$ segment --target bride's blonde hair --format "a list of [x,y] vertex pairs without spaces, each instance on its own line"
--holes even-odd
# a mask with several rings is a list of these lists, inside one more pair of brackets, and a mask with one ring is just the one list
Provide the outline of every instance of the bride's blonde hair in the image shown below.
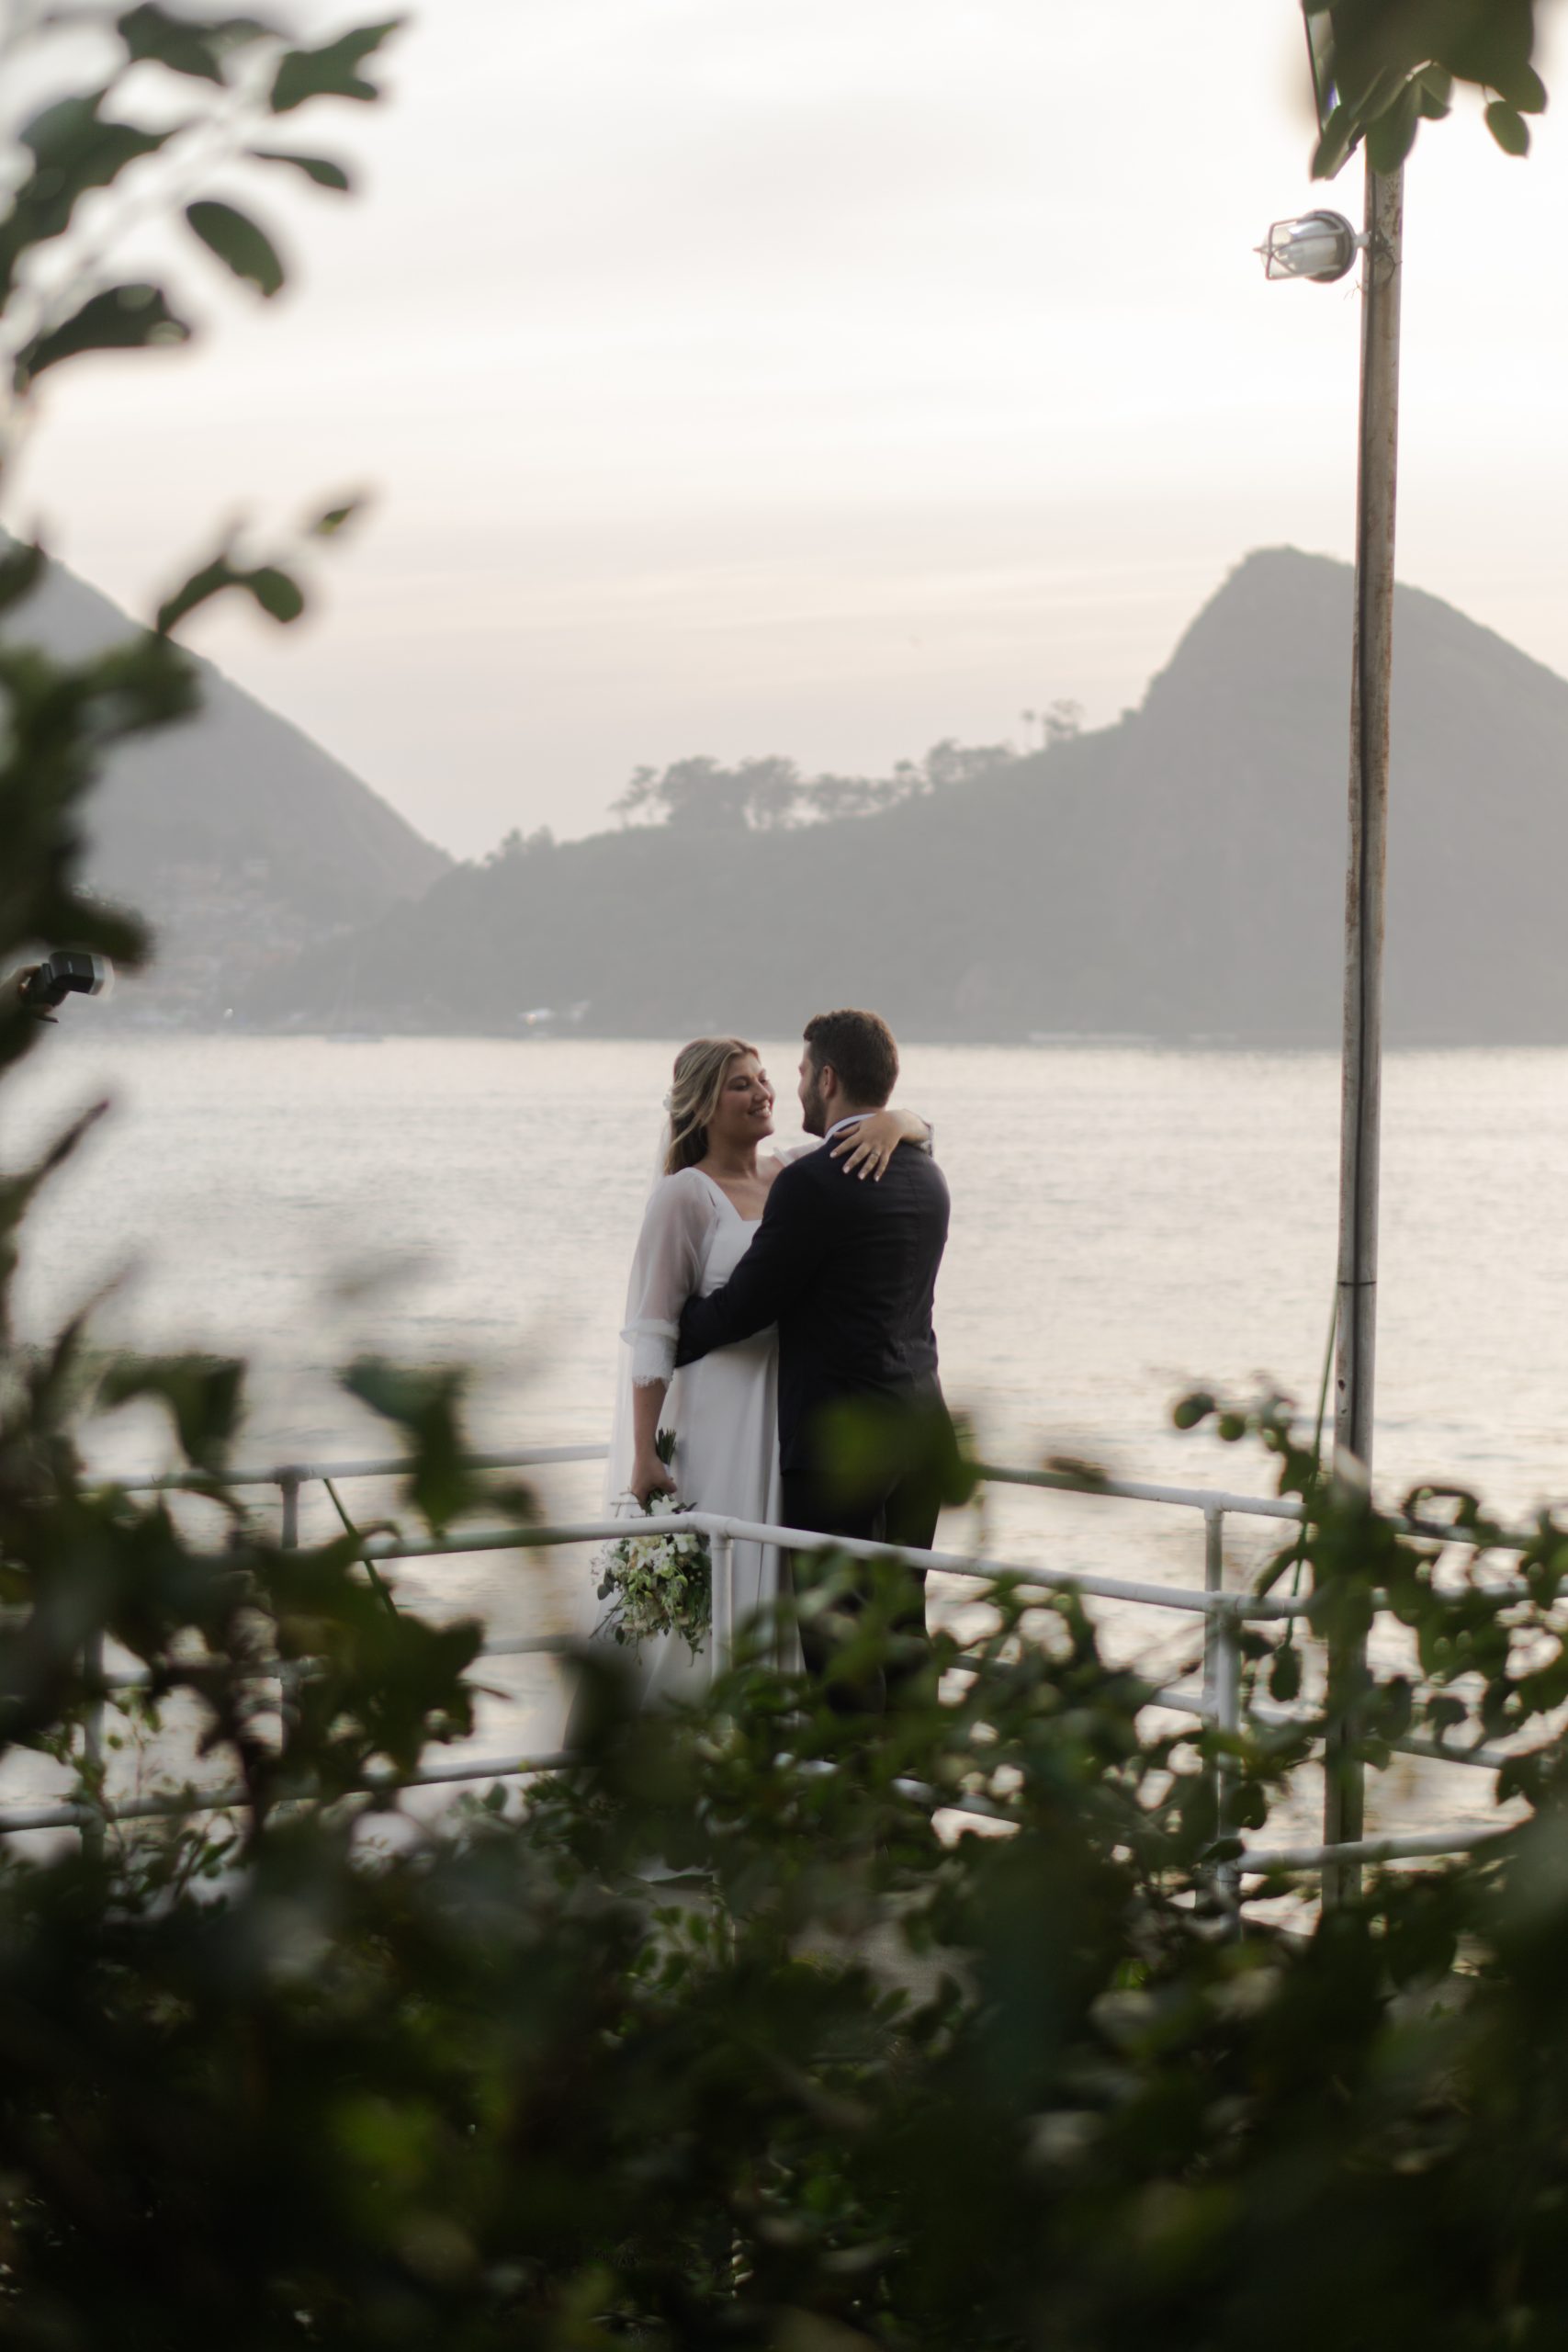
[[730,1064],[739,1056],[757,1056],[756,1047],[737,1036],[702,1037],[684,1046],[675,1057],[671,1091],[667,1100],[671,1136],[663,1171],[669,1175],[699,1162],[707,1153],[707,1127],[716,1110]]

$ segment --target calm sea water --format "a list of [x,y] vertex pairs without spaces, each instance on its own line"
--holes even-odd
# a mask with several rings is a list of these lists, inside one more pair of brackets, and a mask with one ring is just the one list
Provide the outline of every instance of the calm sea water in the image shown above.
[[[650,1166],[671,1048],[637,1043],[108,1036],[77,1006],[4,1096],[0,1164],[14,1166],[71,1110],[106,1091],[116,1106],[33,1219],[19,1305],[34,1331],[117,1274],[125,1278],[100,1315],[106,1335],[248,1352],[255,1363],[254,1456],[351,1453],[381,1442],[332,1384],[332,1367],[359,1347],[474,1363],[473,1435],[485,1445],[576,1441],[604,1434],[626,1271]],[[1126,1476],[1262,1490],[1263,1463],[1170,1428],[1171,1399],[1198,1380],[1249,1392],[1266,1378],[1314,1399],[1334,1293],[1338,1070],[1331,1055],[910,1046],[900,1096],[931,1117],[953,1197],[953,1227],[937,1302],[945,1382],[995,1459],[1087,1454]],[[1391,1491],[1425,1476],[1472,1483],[1508,1508],[1568,1493],[1568,1226],[1560,1203],[1568,1155],[1568,1053],[1540,1051],[1399,1054],[1387,1069],[1377,1474]],[[1197,1582],[1198,1537],[1182,1514],[1016,1495],[991,1498],[989,1549]],[[478,1559],[413,1585],[423,1598],[511,1621],[540,1607],[540,1581]],[[1188,1637],[1139,1619],[1112,1635],[1173,1664]],[[100,1432],[102,1458],[120,1465],[159,1442],[145,1423]],[[546,1481],[550,1505],[572,1509],[592,1496],[592,1475]],[[797,1049],[780,1044],[767,1057],[788,1105]],[[1258,1544],[1238,1527],[1232,1544],[1238,1573]]]

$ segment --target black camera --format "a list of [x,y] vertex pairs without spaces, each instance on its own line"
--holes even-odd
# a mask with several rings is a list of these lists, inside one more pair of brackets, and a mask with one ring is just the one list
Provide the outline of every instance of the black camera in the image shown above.
[[87,951],[56,951],[25,975],[18,985],[19,1001],[34,1011],[56,1007],[73,991],[95,996],[103,993],[113,980],[113,969],[107,959]]

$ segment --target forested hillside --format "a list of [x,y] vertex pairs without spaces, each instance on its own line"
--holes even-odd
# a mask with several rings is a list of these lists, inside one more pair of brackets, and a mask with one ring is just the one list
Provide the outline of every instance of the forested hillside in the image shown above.
[[[1003,1039],[1066,1032],[1327,1042],[1338,1034],[1351,579],[1346,566],[1285,549],[1249,556],[1193,623],[1138,709],[1114,726],[930,788],[873,813],[750,831],[731,806],[704,824],[697,808],[570,844],[513,843],[504,856],[446,872],[423,900],[306,956],[251,1001],[258,1018],[313,1023],[344,1007],[385,1025],[512,1031],[529,1010],[548,1007],[594,1034],[671,1035],[719,1027],[787,1035],[811,1009],[843,1001],[874,1003],[908,1035]],[[1407,588],[1399,597],[1388,976],[1390,1033],[1405,1040],[1568,1039],[1568,966],[1560,879],[1568,869],[1568,684],[1433,597]]]
[[[450,862],[356,776],[298,729],[198,658],[203,707],[194,719],[116,751],[88,814],[92,886],[110,899],[141,907],[155,925],[157,958],[127,1001],[127,1009],[196,1022],[218,1017],[260,977],[291,963],[299,950],[423,893]],[[39,591],[6,618],[10,639],[41,644],[58,659],[79,658],[128,638],[137,625],[108,598],[55,562]]]

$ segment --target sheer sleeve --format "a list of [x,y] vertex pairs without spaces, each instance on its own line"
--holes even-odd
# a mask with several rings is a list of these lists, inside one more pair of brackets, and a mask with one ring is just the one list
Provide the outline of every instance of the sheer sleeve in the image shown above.
[[698,1287],[713,1205],[703,1184],[683,1170],[659,1182],[649,1199],[632,1266],[622,1339],[631,1347],[631,1374],[634,1386],[667,1382],[673,1376],[681,1308]]

